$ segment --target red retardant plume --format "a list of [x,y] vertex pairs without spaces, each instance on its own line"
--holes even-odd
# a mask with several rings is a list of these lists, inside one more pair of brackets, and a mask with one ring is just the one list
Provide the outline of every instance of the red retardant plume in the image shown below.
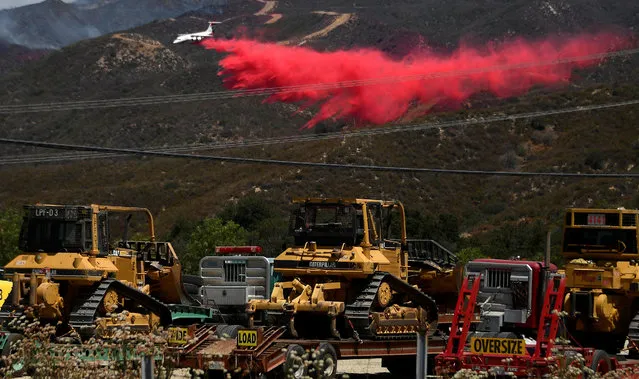
[[[366,124],[385,124],[406,115],[410,108],[412,117],[427,113],[429,108],[437,102],[460,104],[470,96],[481,91],[487,91],[501,98],[521,95],[535,85],[554,85],[568,82],[573,69],[592,66],[602,61],[602,57],[589,57],[631,46],[630,40],[611,33],[601,33],[574,37],[561,40],[553,39],[534,41],[516,40],[479,49],[463,46],[448,56],[431,53],[413,54],[409,59],[395,60],[375,49],[364,49],[348,51],[320,52],[304,47],[293,47],[242,39],[219,40],[210,38],[202,42],[203,47],[229,54],[219,62],[225,86],[230,89],[266,89],[278,87],[301,86],[297,90],[274,93],[266,99],[270,102],[301,102],[305,107],[319,105],[319,111],[305,126],[310,128],[322,120],[352,118]],[[331,86],[327,83],[355,81],[367,81],[384,80],[381,84],[345,87]],[[329,90],[316,88],[318,84],[328,84]],[[586,56],[590,59],[566,62],[572,58],[581,58]],[[418,80],[401,80],[411,76],[418,76]],[[546,65],[533,66],[542,63]]]

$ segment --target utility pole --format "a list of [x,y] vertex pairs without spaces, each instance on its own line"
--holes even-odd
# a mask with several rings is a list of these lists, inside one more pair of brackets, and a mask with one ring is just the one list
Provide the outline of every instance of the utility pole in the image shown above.
[[154,363],[154,357],[151,355],[146,355],[142,357],[141,364],[141,379],[153,379]]
[[428,328],[428,324],[418,327],[417,334],[417,340],[416,363],[416,379],[425,379],[427,371],[428,347],[427,336]]

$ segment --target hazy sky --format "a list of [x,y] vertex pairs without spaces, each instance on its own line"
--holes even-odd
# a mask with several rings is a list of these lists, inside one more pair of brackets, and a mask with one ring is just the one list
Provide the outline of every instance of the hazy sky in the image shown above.
[[[45,0],[0,0],[0,9],[10,8],[15,7],[17,7],[30,4],[37,3],[44,1]],[[73,1],[67,0],[63,0],[66,2],[71,2]]]

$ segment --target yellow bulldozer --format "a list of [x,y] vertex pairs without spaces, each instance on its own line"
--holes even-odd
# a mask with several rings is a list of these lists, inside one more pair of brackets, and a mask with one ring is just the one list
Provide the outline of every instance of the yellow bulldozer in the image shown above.
[[571,208],[566,211],[562,247],[562,255],[566,259],[565,270],[567,292],[564,303],[564,310],[568,312],[567,326],[572,335],[583,345],[590,346],[615,354],[627,346],[633,355],[639,354],[639,261],[638,238],[639,210],[617,209],[589,209]]
[[[5,280],[12,282],[12,290],[0,310],[0,320],[6,320],[13,314],[37,317],[42,321],[58,324],[62,334],[72,329],[84,336],[92,336],[97,329],[107,332],[113,326],[128,325],[135,329],[147,329],[170,324],[173,319],[168,304],[197,304],[184,290],[181,278],[181,266],[170,242],[156,242],[153,218],[149,210],[145,208],[99,205],[61,205],[38,204],[26,206],[19,241],[21,253],[4,267]],[[142,214],[148,225],[148,239],[143,241],[128,241],[127,236],[130,221],[133,214]],[[119,242],[111,241],[111,221],[113,217],[122,219],[124,224],[123,237]]]
[[[269,299],[252,300],[246,305],[251,323],[280,323],[288,326],[288,330],[294,337],[373,338],[388,336],[397,337],[412,335],[420,328],[433,332],[437,329],[438,311],[435,301],[408,280],[440,282],[431,286],[456,293],[456,279],[454,275],[457,259],[452,253],[432,241],[407,240],[404,208],[401,202],[365,199],[340,199],[305,198],[292,200],[297,207],[291,218],[291,231],[295,243],[274,259],[274,269],[283,279],[275,284]],[[415,270],[410,261],[420,262],[420,267]]]

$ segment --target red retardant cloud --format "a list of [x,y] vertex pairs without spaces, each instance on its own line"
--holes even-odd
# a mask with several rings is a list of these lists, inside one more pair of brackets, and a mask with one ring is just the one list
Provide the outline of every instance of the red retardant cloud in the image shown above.
[[[242,39],[221,40],[209,39],[202,42],[203,47],[229,54],[219,62],[225,86],[230,89],[265,89],[278,87],[303,86],[296,90],[272,94],[266,100],[270,102],[300,102],[306,107],[318,104],[320,110],[305,126],[309,128],[326,119],[352,118],[368,124],[385,124],[406,115],[410,108],[417,108],[417,112],[410,112],[413,117],[427,112],[432,104],[442,101],[459,104],[475,93],[487,91],[501,98],[521,95],[535,85],[554,85],[568,82],[573,69],[597,65],[603,58],[565,62],[572,58],[594,55],[630,47],[630,40],[610,33],[600,33],[573,37],[561,40],[551,39],[536,41],[517,40],[480,49],[463,46],[448,56],[431,53],[415,55],[401,61],[395,60],[377,50],[367,49],[347,51],[319,52],[303,47],[293,47]],[[361,80],[386,80],[386,83],[351,87],[333,87],[327,90],[317,89],[312,85]],[[418,76],[419,80],[389,82],[394,79],[408,76]],[[559,60],[563,62],[530,67],[535,64],[552,62]],[[494,71],[494,67],[501,67],[500,71]],[[465,70],[467,75],[458,75]]]

